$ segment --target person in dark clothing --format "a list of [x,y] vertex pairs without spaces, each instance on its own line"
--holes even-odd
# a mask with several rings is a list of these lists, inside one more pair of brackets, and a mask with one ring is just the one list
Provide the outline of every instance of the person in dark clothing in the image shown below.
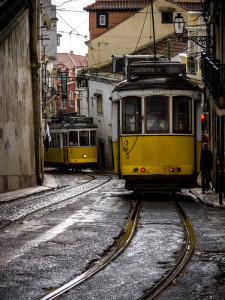
[[209,185],[211,178],[211,173],[213,165],[213,158],[212,153],[208,148],[208,144],[203,144],[202,147],[200,165],[201,174],[201,178],[202,192],[204,195],[205,191],[208,191],[209,189]]

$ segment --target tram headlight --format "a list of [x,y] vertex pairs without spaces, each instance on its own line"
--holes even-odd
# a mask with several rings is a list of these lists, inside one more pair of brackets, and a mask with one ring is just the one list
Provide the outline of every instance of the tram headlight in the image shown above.
[[85,154],[83,154],[83,158],[87,158],[87,155]]
[[170,167],[169,170],[170,172],[174,172],[174,168],[172,167]]
[[181,172],[181,168],[179,167],[177,167],[176,170],[177,172]]
[[143,166],[140,170],[141,172],[145,172],[146,170]]
[[138,172],[139,169],[136,167],[135,169],[134,167],[134,172]]

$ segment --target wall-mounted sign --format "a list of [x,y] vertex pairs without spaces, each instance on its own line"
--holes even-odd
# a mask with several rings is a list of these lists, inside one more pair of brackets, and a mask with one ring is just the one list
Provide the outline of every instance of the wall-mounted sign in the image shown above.
[[62,100],[66,101],[67,99],[67,72],[61,72],[61,86]]

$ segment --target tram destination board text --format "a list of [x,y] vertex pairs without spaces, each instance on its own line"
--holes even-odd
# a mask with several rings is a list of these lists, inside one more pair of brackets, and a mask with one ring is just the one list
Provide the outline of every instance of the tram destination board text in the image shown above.
[[185,77],[186,73],[186,68],[185,64],[175,63],[176,64],[166,63],[154,63],[156,64],[150,63],[146,63],[148,64],[130,64],[128,67],[127,77],[128,81],[132,80],[133,75],[134,76],[141,75],[180,75],[180,74]]

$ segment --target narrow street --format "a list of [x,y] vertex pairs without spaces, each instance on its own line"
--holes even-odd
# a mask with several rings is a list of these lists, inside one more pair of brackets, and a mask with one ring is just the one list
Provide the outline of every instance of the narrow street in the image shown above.
[[[83,172],[79,173],[68,172],[64,174],[56,171],[47,172],[46,176],[55,179],[55,188],[39,193],[13,200],[13,198],[1,202],[1,226],[0,237],[2,250],[0,256],[1,260],[0,299],[43,299],[56,289],[61,287],[97,264],[100,260],[111,253],[126,230],[132,209],[136,203],[141,203],[135,231],[130,242],[122,252],[106,266],[90,278],[66,293],[59,296],[60,299],[140,299],[174,267],[183,252],[186,236],[181,217],[176,207],[176,200],[180,203],[189,218],[194,231],[195,243],[191,258],[178,276],[158,295],[156,299],[222,299],[225,292],[225,269],[224,220],[225,210],[204,205],[191,195],[136,195],[124,189],[124,181],[118,180],[115,175],[108,173]],[[149,296],[144,299],[153,299]]]

